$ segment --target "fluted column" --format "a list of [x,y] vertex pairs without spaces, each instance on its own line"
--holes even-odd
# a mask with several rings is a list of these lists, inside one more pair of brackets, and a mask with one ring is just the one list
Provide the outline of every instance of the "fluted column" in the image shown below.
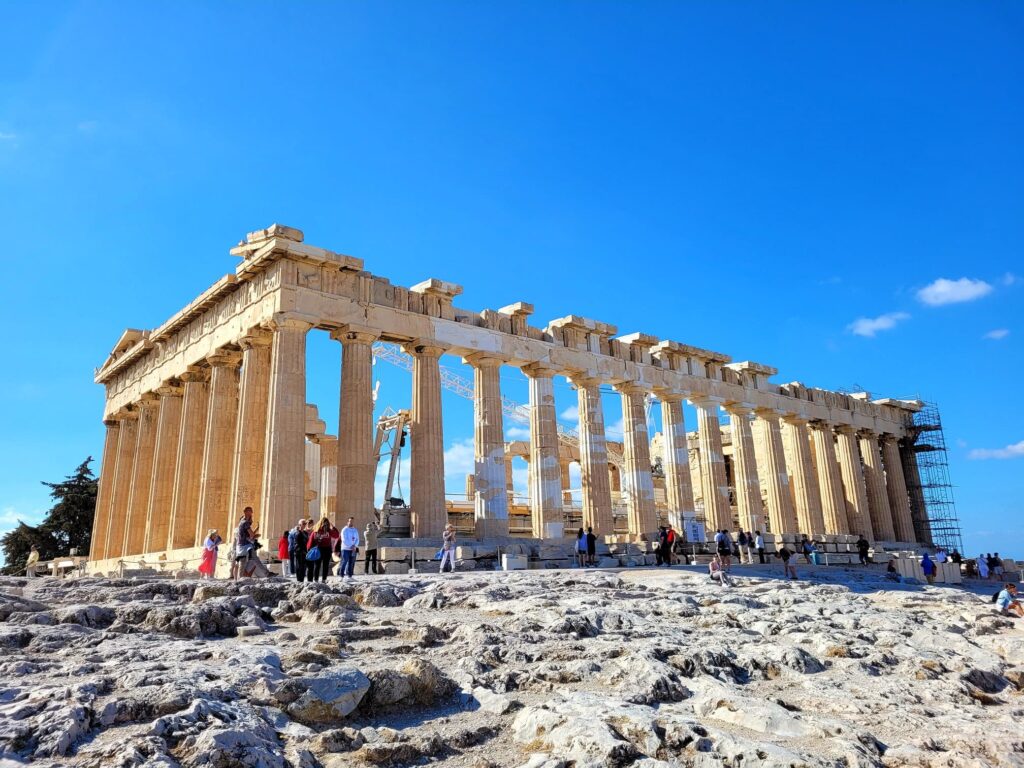
[[725,407],[730,415],[730,420],[733,451],[734,482],[740,527],[747,531],[763,530],[763,506],[759,483],[751,420],[752,406],[740,403],[731,403]]
[[[211,369],[209,391],[210,395],[202,466],[198,523],[195,535],[196,542],[202,542],[208,529],[217,528],[226,541],[232,540],[227,534],[242,511],[232,508],[231,488],[236,444],[239,397],[239,369],[241,353],[227,351],[208,356],[207,361]],[[251,500],[243,500],[243,506],[255,506]]]
[[138,436],[124,533],[123,556],[141,555],[144,550],[151,487],[154,450],[156,442],[159,400],[155,394],[145,393],[139,402]]
[[264,473],[261,506],[264,514],[259,529],[268,536],[291,527],[305,511],[304,492],[304,455],[306,400],[306,335],[312,325],[307,319],[282,313],[274,317],[269,326],[272,333],[271,360]]
[[570,471],[571,460],[560,457],[559,463],[560,471],[562,494],[563,507],[572,506],[572,497]]
[[896,538],[902,542],[912,542],[916,541],[905,478],[898,445],[894,436],[890,434],[883,434],[881,438],[882,453],[886,480],[886,487],[893,519]]
[[500,382],[502,359],[482,354],[475,354],[465,359],[474,367],[474,443],[475,465],[473,480],[473,494],[476,534],[478,538],[508,535],[508,506],[502,406]]
[[138,428],[139,410],[123,410],[118,416],[120,423],[116,465],[108,528],[106,532],[104,550],[106,558],[119,558],[124,553],[125,525],[128,515],[128,507],[131,490],[134,464],[138,439]]
[[316,438],[320,448],[321,482],[320,514],[331,517],[336,509],[337,485],[337,462],[338,440],[335,436],[321,435]]
[[[348,517],[353,517],[355,524],[361,532],[369,522],[375,519],[374,494],[374,478],[376,467],[373,458],[374,427],[373,422],[374,404],[373,400],[372,345],[379,335],[377,331],[360,326],[346,325],[332,332],[331,337],[342,343],[342,361],[339,409],[337,472],[336,521],[343,526]],[[440,407],[438,403],[438,418],[440,418]],[[443,499],[443,474],[442,470],[442,495]]]
[[112,500],[114,493],[114,481],[116,472],[117,454],[120,431],[120,422],[114,419],[104,420],[105,430],[104,447],[100,469],[95,514],[95,521],[91,537],[89,558],[93,561],[101,560],[106,557],[107,533],[111,520]]
[[931,544],[932,540],[930,525],[914,443],[911,438],[906,438],[900,442],[900,452],[903,465],[904,475],[910,499],[911,513],[916,537],[916,541]]
[[885,481],[877,433],[869,430],[861,431],[859,442],[871,521],[875,539],[888,542],[895,541],[895,531]]
[[505,469],[507,508],[511,509],[514,499],[514,486],[513,463],[513,455],[507,454],[505,458]]
[[307,502],[307,509],[306,516],[315,520],[318,516],[322,502],[321,489],[321,483],[322,467],[320,459],[320,445],[313,441],[307,441],[304,446],[305,460],[305,498]]
[[173,499],[178,446],[180,435],[183,394],[183,388],[176,383],[165,385],[157,389],[159,399],[159,409],[149,505],[143,551],[148,552],[163,551],[167,546]]
[[767,409],[756,409],[756,424],[759,434],[759,439],[755,445],[761,452],[757,457],[757,463],[761,484],[766,493],[766,503],[771,530],[774,535],[796,533],[798,528],[797,518],[792,498],[778,411]]
[[820,492],[811,454],[807,424],[807,420],[793,415],[789,415],[784,418],[785,426],[783,430],[784,438],[788,444],[793,463],[790,469],[792,473],[794,499],[800,532],[810,536],[818,535],[824,533],[824,525]]
[[704,505],[705,527],[717,530],[731,530],[733,526],[725,467],[720,424],[718,417],[718,410],[723,398],[706,396],[689,399],[697,411],[699,449],[701,456],[701,474],[702,496]]
[[553,382],[555,370],[540,363],[536,363],[522,368],[529,380],[530,436],[530,498],[534,537],[543,538],[546,524],[563,521],[563,510],[559,461],[559,450]]
[[689,454],[681,394],[659,392],[663,437],[663,467],[665,475],[668,521],[678,530],[682,530],[683,519],[695,517],[695,510],[689,463]]
[[849,534],[849,529],[843,487],[835,446],[835,438],[830,424],[822,421],[815,421],[810,424],[815,456],[823,516],[824,532],[828,534]]
[[[196,538],[202,468],[209,398],[209,368],[192,367],[180,377],[183,382],[184,391],[182,409],[182,417],[176,461],[175,480],[172,502],[171,522],[169,526],[168,549],[186,548],[200,545]],[[223,538],[228,539],[227,533],[222,532]]]
[[[443,425],[439,360],[445,348],[436,341],[423,340],[413,342],[406,346],[406,351],[413,356],[413,391],[410,429],[412,442],[410,479],[413,535],[418,537],[439,536],[447,523],[447,511],[445,499],[445,485]],[[342,492],[339,478],[339,499]]]
[[582,521],[584,527],[593,527],[597,535],[610,535],[614,533],[614,523],[611,498],[611,482],[605,433],[605,426],[600,391],[600,380],[576,376],[571,382],[577,387],[582,495]]
[[[267,436],[267,418],[271,369],[272,333],[265,329],[254,329],[239,341],[242,353],[238,400],[238,414],[234,442],[231,485],[228,523],[233,526],[234,518],[247,506],[253,507],[255,523],[258,527],[263,519],[263,489]],[[221,535],[228,541],[228,531],[221,530]]]
[[870,516],[865,480],[854,428],[848,425],[838,425],[836,429],[836,450],[841,472],[849,533],[855,535],[862,535],[870,542],[874,542],[874,534]]
[[645,409],[645,391],[631,382],[614,386],[621,398],[623,421],[623,449],[625,465],[622,486],[627,509],[629,534],[652,534],[657,531],[658,521],[654,498],[653,476],[651,472],[650,441]]

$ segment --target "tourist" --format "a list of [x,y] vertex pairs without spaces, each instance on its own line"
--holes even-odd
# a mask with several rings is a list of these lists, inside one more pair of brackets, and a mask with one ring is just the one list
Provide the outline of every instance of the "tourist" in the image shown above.
[[339,539],[340,543],[341,559],[338,574],[340,578],[352,579],[360,540],[358,528],[354,524],[354,517],[349,517],[345,526],[341,531]]
[[730,569],[731,559],[733,549],[731,540],[727,531],[723,530],[718,532],[715,537],[717,554],[721,557],[722,567],[727,571]]
[[799,545],[799,550],[805,560],[806,565],[811,563],[811,557],[812,547],[806,535],[803,534]]
[[574,546],[574,553],[578,567],[585,567],[587,558],[587,539],[583,526],[578,529],[576,540]]
[[784,543],[777,553],[777,557],[781,559],[784,566],[784,578],[790,578],[794,580],[798,580],[795,564],[791,562],[795,554]]
[[739,559],[741,565],[744,561],[749,562],[749,540],[747,535],[741,527],[737,540],[737,546],[738,544],[740,554]]
[[891,581],[900,582],[902,580],[898,572],[895,564],[895,560],[891,559],[888,562],[886,572],[886,579]]
[[213,578],[215,577],[219,546],[222,540],[217,529],[210,529],[204,541],[202,554],[198,570],[202,578]]
[[755,531],[754,546],[757,551],[759,559],[759,564],[764,564],[766,563],[764,538],[759,530]]
[[667,564],[666,550],[667,548],[667,530],[665,526],[659,526],[658,531],[658,540],[655,548],[656,566],[661,566],[663,562]]
[[934,558],[934,562],[937,564],[941,564],[947,562],[948,558],[947,554],[943,548],[939,546],[936,550]]
[[597,536],[594,534],[592,526],[587,526],[587,552],[588,564],[593,567],[597,566],[596,548]]
[[666,566],[671,567],[674,561],[673,554],[677,537],[674,528],[670,522],[667,526],[666,536],[667,542],[666,540],[665,562]]
[[456,536],[454,526],[450,523],[445,526],[442,536],[442,554],[440,568],[441,573],[445,573],[445,563],[448,562],[451,572],[454,572],[455,566],[454,557]]
[[305,561],[307,533],[307,523],[304,518],[300,518],[292,529],[288,533],[288,551],[290,570],[300,583],[305,581],[306,567]]
[[1017,598],[1017,586],[1013,583],[1006,583],[1003,590],[1000,591],[996,597],[996,606],[1000,613],[1007,616],[1013,614],[1019,617],[1024,617],[1024,606]]
[[248,565],[251,558],[255,556],[257,545],[258,528],[253,526],[253,509],[250,505],[244,508],[242,516],[236,528],[234,556],[231,573],[232,579],[236,579],[240,576],[248,576],[250,572]]
[[951,560],[959,566],[962,562],[962,556],[955,547],[950,555]]
[[998,552],[994,552],[992,559],[992,565],[991,570],[996,580],[1000,580],[1004,573],[1004,568],[1002,559]]
[[284,578],[290,576],[289,534],[289,530],[285,530],[282,534],[279,540],[278,547],[278,556],[281,563],[281,574]]
[[989,567],[988,563],[989,561],[988,556],[979,554],[978,558],[976,560],[976,569],[979,578],[985,580],[989,579]]
[[709,565],[709,576],[712,581],[715,581],[723,587],[731,587],[735,584],[732,579],[725,569],[721,557],[716,553]]
[[27,558],[25,571],[27,578],[36,578],[36,566],[40,559],[40,554],[36,545],[31,545],[29,554]]
[[364,574],[369,573],[372,560],[372,571],[375,575],[380,573],[380,569],[378,559],[378,535],[380,531],[380,526],[376,519],[372,519],[368,522],[364,532],[364,536],[366,548],[364,563]]
[[333,548],[332,539],[332,532],[336,530],[325,513],[317,525],[310,531],[306,547],[307,581],[314,582],[318,580],[325,583],[331,570],[332,561],[331,557]]
[[924,551],[920,564],[928,584],[934,584],[936,569],[936,564],[931,559],[928,553]]
[[868,565],[870,561],[869,553],[870,543],[864,538],[863,534],[860,534],[856,545],[859,560],[862,565]]

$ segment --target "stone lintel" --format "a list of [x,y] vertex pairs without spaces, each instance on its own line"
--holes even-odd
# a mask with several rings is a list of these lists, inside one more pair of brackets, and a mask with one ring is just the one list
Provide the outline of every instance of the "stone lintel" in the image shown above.
[[732,359],[731,356],[705,349],[669,340],[665,340],[657,343],[652,348],[652,352],[659,354],[667,352],[689,357],[694,357],[707,362],[729,363]]
[[244,243],[252,244],[275,238],[280,238],[301,243],[304,239],[304,234],[302,230],[284,225],[275,223],[266,228],[247,233]]
[[890,398],[882,398],[871,401],[873,404],[888,406],[902,409],[913,413],[920,411],[923,406],[923,402],[919,400],[906,400]]
[[463,292],[463,287],[457,284],[434,278],[430,278],[411,287],[409,290],[414,293],[432,295],[451,300],[456,296]]
[[322,435],[326,433],[326,425],[324,421],[319,418],[318,408],[315,404],[307,403],[305,407],[305,435]]
[[533,314],[534,310],[534,305],[524,302],[516,302],[500,308],[496,311],[500,314],[512,317],[527,317]]
[[615,339],[622,344],[636,346],[645,349],[649,349],[654,347],[660,343],[659,339],[652,335],[639,332],[620,336]]
[[865,402],[870,402],[871,396],[870,392],[865,391],[863,392],[850,393],[849,397],[855,400]]
[[139,396],[138,404],[140,408],[147,408],[151,407],[154,408],[159,405],[160,398],[158,394],[154,392],[145,392]]
[[564,317],[553,319],[548,324],[548,328],[569,328],[580,331],[592,333],[605,337],[610,337],[617,333],[617,326],[599,321],[574,315],[569,315]]
[[739,362],[727,364],[723,367],[742,373],[756,374],[766,376],[772,376],[778,374],[778,369],[774,367],[750,361],[743,361]]
[[101,367],[94,372],[94,383],[104,383],[114,374],[145,354],[153,345],[148,331],[133,329],[127,329],[122,335],[108,358]]

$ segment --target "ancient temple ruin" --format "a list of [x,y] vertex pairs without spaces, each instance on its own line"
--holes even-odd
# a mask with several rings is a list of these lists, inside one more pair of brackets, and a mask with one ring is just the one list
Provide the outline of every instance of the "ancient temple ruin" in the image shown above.
[[[278,224],[250,234],[231,253],[241,259],[236,268],[165,323],[150,331],[126,330],[94,378],[106,387],[105,437],[90,566],[106,572],[125,557],[187,559],[212,527],[228,538],[242,507],[253,506],[261,530],[277,533],[322,510],[338,521],[353,516],[361,527],[374,513],[373,344],[399,344],[412,359],[410,535],[436,537],[457,508],[445,497],[440,357],[457,354],[473,368],[475,472],[468,483],[471,527],[478,538],[508,536],[512,506],[509,457],[522,454],[530,463],[528,527],[515,526],[512,532],[541,538],[577,521],[604,534],[649,535],[661,523],[702,522],[706,531],[741,528],[824,538],[863,534],[881,545],[931,541],[915,460],[913,416],[921,403],[770,383],[776,368],[641,333],[617,335],[616,326],[569,314],[539,327],[530,324],[531,305],[521,301],[495,310],[469,311],[453,305],[461,286],[433,278],[406,289],[364,269],[362,260],[305,244],[301,231]],[[306,400],[306,333],[325,329],[340,343],[341,373],[338,435],[332,436]],[[529,379],[529,440],[505,442],[500,377],[501,366],[517,366]],[[573,449],[559,438],[553,392],[553,377],[566,377],[577,391],[580,422]],[[625,430],[622,444],[608,444],[600,387],[612,386],[621,398]],[[567,521],[566,464],[571,460],[581,465],[582,496],[577,518]],[[663,431],[650,441],[645,399],[654,396],[660,406]],[[683,400],[697,410],[696,432],[686,432]]]

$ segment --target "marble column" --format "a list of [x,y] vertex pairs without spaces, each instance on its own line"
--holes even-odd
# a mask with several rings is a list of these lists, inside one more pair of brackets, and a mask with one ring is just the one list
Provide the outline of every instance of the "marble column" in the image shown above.
[[699,451],[701,455],[701,475],[702,499],[704,504],[705,526],[709,538],[713,537],[713,531],[733,529],[732,515],[729,500],[729,492],[726,475],[720,424],[718,417],[718,408],[724,399],[717,397],[705,396],[689,398],[697,412]]
[[338,441],[336,437],[328,435],[321,435],[316,438],[320,448],[321,482],[320,515],[333,516],[336,509],[337,485],[337,463]]
[[866,429],[860,433],[859,445],[863,464],[863,471],[874,538],[881,541],[890,542],[895,541],[895,531],[885,480],[877,433]]
[[633,383],[615,385],[615,390],[620,394],[623,414],[623,450],[625,466],[622,481],[622,486],[627,510],[628,530],[631,535],[644,535],[652,536],[657,532],[658,521],[654,498],[654,492],[650,451],[650,440],[645,409],[645,391]]
[[[379,336],[378,331],[359,326],[347,325],[331,332],[331,337],[341,342],[342,352],[337,463],[337,478],[335,523],[340,527],[352,516],[359,530],[363,531],[368,523],[376,519],[374,500],[374,481],[376,469],[373,450],[374,437],[373,366],[372,344]],[[438,420],[441,409],[438,404]]]
[[757,409],[755,424],[759,434],[756,446],[762,451],[757,457],[757,463],[761,484],[765,491],[768,516],[771,532],[775,535],[797,533],[798,524],[789,481],[778,411],[770,409]]
[[[238,414],[235,435],[229,510],[234,518],[247,506],[254,507],[254,525],[262,528],[263,514],[263,489],[267,436],[267,420],[271,369],[272,333],[265,329],[254,329],[239,341],[242,353],[238,400]],[[221,530],[221,534],[227,542],[229,531]],[[228,522],[233,526],[235,519]]]
[[863,535],[870,543],[875,540],[869,512],[869,507],[863,469],[861,461],[854,428],[849,425],[838,425],[836,429],[836,450],[842,478],[845,506],[847,513],[848,532],[853,535]]
[[564,519],[561,492],[561,481],[559,463],[559,448],[553,383],[554,369],[539,362],[522,368],[529,381],[530,429],[530,499],[534,537],[543,539],[547,523],[562,523]]
[[[305,460],[305,498],[307,502],[306,518],[318,519],[322,502],[321,482],[322,468],[320,457],[320,445],[313,441],[307,441],[304,446]],[[339,529],[344,526],[346,521],[341,519]]]
[[95,522],[91,536],[89,558],[94,561],[105,559],[106,535],[110,525],[111,505],[120,429],[120,423],[114,419],[104,420],[105,430],[104,447],[101,462],[95,511]]
[[156,552],[165,550],[168,542],[168,533],[172,510],[183,399],[183,388],[175,382],[158,388],[159,408],[147,523],[143,552]]
[[730,415],[730,421],[733,452],[734,484],[740,528],[749,532],[763,529],[764,513],[757,468],[751,420],[753,406],[741,403],[731,403],[725,407]]
[[139,403],[138,435],[125,528],[122,555],[126,557],[144,554],[145,538],[151,488],[154,451],[156,440],[159,409],[159,399],[154,393],[145,393]]
[[507,506],[510,509],[514,501],[514,486],[513,463],[513,456],[510,454],[506,454],[505,461],[505,476],[506,484]]
[[138,439],[138,428],[139,410],[123,410],[118,416],[120,424],[115,472],[113,481],[110,512],[103,550],[106,558],[121,558],[124,549],[125,525],[128,514],[128,506],[131,489],[134,464]]
[[824,533],[833,535],[849,533],[844,493],[839,465],[836,452],[834,435],[830,424],[822,421],[815,421],[810,423],[823,513]]
[[[184,390],[182,409],[182,417],[177,454],[171,518],[169,529],[168,550],[198,546],[203,542],[196,540],[196,533],[199,504],[202,467],[209,399],[209,368],[192,367],[181,376]],[[222,532],[225,542],[229,539],[227,532]]]
[[689,456],[685,423],[681,394],[659,392],[660,407],[663,433],[663,468],[665,476],[668,522],[672,524],[677,531],[682,531],[683,520],[695,518],[695,510],[689,463]]
[[508,502],[500,376],[503,360],[483,354],[475,354],[465,359],[474,370],[474,443],[475,465],[472,484],[476,535],[479,539],[508,535]]
[[563,507],[571,507],[573,501],[572,496],[570,470],[571,460],[564,458],[560,458],[559,462],[561,482]]
[[600,536],[614,534],[611,494],[611,480],[599,379],[578,376],[570,379],[577,390],[582,494],[582,523],[584,527],[593,527],[595,533]]
[[916,542],[916,538],[912,519],[908,493],[902,463],[896,438],[890,434],[882,434],[881,439],[882,455],[886,481],[886,488],[893,520],[896,539],[902,542]]
[[791,467],[794,499],[796,510],[799,532],[811,537],[824,534],[824,527],[820,492],[811,454],[807,420],[794,415],[788,415],[784,417],[785,426],[783,432],[793,463]]
[[[410,434],[412,443],[410,476],[413,537],[439,537],[447,523],[447,510],[445,496],[443,421],[441,398],[441,384],[439,360],[445,347],[432,340],[420,340],[406,345],[406,351],[413,356],[413,390]],[[342,492],[339,478],[339,499]]]
[[909,437],[900,442],[900,452],[903,465],[904,475],[910,499],[911,513],[915,531],[916,541],[931,544],[932,540],[927,508],[925,500],[918,462],[916,457],[915,444]]
[[[239,368],[242,354],[232,351],[222,351],[206,358],[211,370],[209,396],[199,500],[199,511],[195,540],[201,544],[205,539],[208,529],[216,528],[227,543],[233,540],[229,535],[241,514],[241,509],[233,509],[231,496],[232,472],[234,463],[239,403]],[[254,506],[248,500],[242,506]]]
[[259,529],[268,536],[291,527],[306,511],[304,497],[304,454],[306,411],[306,335],[312,324],[305,318],[283,313],[274,317],[269,326],[272,333],[271,360],[264,472],[261,503],[263,518]]

